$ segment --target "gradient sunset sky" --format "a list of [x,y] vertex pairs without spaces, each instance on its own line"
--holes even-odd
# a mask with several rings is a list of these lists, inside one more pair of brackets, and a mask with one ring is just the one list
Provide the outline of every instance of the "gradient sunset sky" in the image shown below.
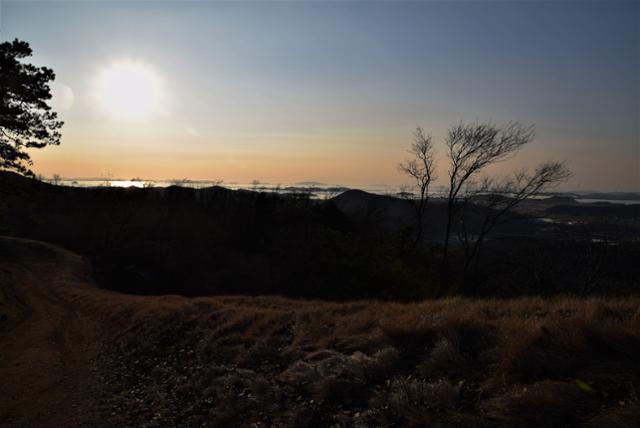
[[[414,129],[418,124],[434,135],[441,158],[446,127],[458,122],[490,119],[499,124],[512,119],[536,126],[536,140],[514,159],[493,169],[496,174],[549,159],[567,159],[574,176],[563,189],[640,191],[640,3],[635,1],[595,2],[266,2],[17,2],[0,1],[0,25],[2,41],[17,38],[30,42],[34,52],[31,62],[53,68],[56,73],[54,105],[64,122],[62,145],[32,152],[35,171],[46,176],[56,173],[66,177],[179,178],[285,183],[309,181],[350,185],[407,183],[395,166],[405,157]],[[132,117],[109,110],[96,97],[97,82],[111,66],[126,63],[147,70],[157,82],[161,96],[145,117]],[[440,159],[440,184],[444,184],[446,161]]]

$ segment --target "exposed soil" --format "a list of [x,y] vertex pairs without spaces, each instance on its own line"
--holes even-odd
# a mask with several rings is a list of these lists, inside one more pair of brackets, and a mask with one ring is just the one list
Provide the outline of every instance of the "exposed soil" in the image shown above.
[[[2,390],[0,397],[0,427],[36,427],[97,426],[97,421],[93,412],[93,397],[96,344],[95,320],[78,309],[67,297],[65,292],[72,282],[74,286],[81,286],[78,282],[82,260],[76,255],[41,243],[4,238],[0,240],[0,269],[2,273],[3,287],[11,287],[11,295],[25,310],[16,326],[3,334],[0,350],[0,383]],[[14,321],[5,314],[4,324]]]

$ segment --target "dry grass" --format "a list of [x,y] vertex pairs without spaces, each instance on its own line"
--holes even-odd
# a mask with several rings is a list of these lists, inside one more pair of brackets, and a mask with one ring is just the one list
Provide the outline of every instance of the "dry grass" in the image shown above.
[[55,258],[50,266],[59,272],[50,286],[60,290],[60,296],[78,310],[94,317],[102,330],[102,355],[99,362],[104,410],[109,426],[353,426],[364,427],[391,426],[438,427],[566,426],[635,427],[640,419],[640,374],[637,359],[640,349],[640,298],[619,299],[555,299],[475,300],[456,298],[409,304],[362,302],[341,304],[270,297],[230,297],[202,298],[130,296],[94,288],[88,283],[89,273],[79,257],[69,258],[62,264]]
[[157,426],[185,425],[196,426],[449,426],[638,426],[640,373],[636,358],[640,349],[640,299],[470,300],[458,298],[412,304],[364,302],[342,304],[261,297],[228,297],[187,299],[175,296],[155,297],[132,297],[101,291],[102,298],[76,297],[105,320],[105,381],[118,407],[126,410],[132,424],[142,423],[158,413]]

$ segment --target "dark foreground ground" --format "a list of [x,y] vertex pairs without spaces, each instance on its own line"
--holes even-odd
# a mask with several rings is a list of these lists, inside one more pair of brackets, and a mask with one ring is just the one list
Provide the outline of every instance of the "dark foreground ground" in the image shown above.
[[269,297],[224,297],[132,296],[95,288],[86,260],[61,248],[33,241],[0,238],[0,268],[0,427],[135,426],[163,427],[236,426],[357,426],[362,427],[399,426],[638,427],[640,419],[640,311],[638,298],[472,300],[456,298],[412,304],[363,302],[338,304]]

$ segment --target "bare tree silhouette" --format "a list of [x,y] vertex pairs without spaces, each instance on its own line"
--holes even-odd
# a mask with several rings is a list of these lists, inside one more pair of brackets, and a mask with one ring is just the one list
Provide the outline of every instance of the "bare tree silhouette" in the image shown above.
[[442,263],[446,268],[450,241],[454,219],[459,212],[460,205],[459,200],[461,191],[481,171],[489,165],[505,160],[513,155],[523,146],[533,140],[534,132],[531,126],[527,127],[515,122],[510,122],[501,128],[491,122],[466,124],[461,122],[449,129],[446,139],[447,155],[449,162],[449,189],[447,199],[447,218]]
[[415,209],[417,224],[417,231],[413,245],[414,247],[420,243],[422,239],[423,231],[424,214],[429,200],[429,189],[432,182],[437,178],[435,174],[435,158],[432,137],[425,135],[424,131],[421,127],[417,127],[414,133],[414,140],[409,151],[413,158],[405,161],[398,165],[399,170],[414,179],[418,194],[417,199],[412,197],[410,200]]

